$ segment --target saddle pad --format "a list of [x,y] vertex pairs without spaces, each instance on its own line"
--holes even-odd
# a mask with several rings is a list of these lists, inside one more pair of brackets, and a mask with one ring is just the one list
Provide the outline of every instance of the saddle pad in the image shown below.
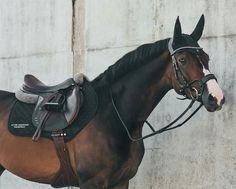
[[[97,110],[98,104],[98,100],[97,95],[94,89],[88,81],[83,84],[82,92],[83,94],[83,104],[79,112],[77,117],[73,122],[73,123],[64,129],[63,130],[65,136],[64,137],[65,142],[68,142],[70,140],[82,130],[95,115]],[[32,137],[35,132],[36,128],[33,125],[32,120],[32,116],[35,106],[34,104],[29,104],[21,102],[17,100],[16,101],[16,102],[12,108],[9,118],[8,123],[8,128],[9,130],[12,134],[17,136]],[[52,133],[47,131],[43,131],[41,135],[41,137],[52,139],[51,135]]]

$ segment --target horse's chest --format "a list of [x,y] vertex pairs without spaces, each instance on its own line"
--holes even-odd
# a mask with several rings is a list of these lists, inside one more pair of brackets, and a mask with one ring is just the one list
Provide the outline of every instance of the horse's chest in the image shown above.
[[124,161],[120,162],[118,167],[114,173],[113,174],[115,179],[119,179],[121,180],[125,179],[129,179],[133,177],[137,172],[139,166],[142,160],[144,152],[143,147],[144,146],[140,145],[134,144],[136,145],[132,145],[126,159]]
[[78,173],[82,183],[88,183],[92,184],[97,185],[101,188],[110,188],[107,186],[113,186],[123,181],[127,181],[135,175],[143,157],[144,149],[143,143],[141,142],[130,143],[130,141],[123,143],[123,141],[119,139],[118,141],[114,139],[115,137],[107,139],[106,135],[102,135],[98,137],[94,137],[95,134],[96,136],[99,132],[94,133],[92,131],[85,133],[89,136],[93,134],[93,136],[93,138],[88,142],[84,142],[78,145],[79,152],[77,154],[77,167]]

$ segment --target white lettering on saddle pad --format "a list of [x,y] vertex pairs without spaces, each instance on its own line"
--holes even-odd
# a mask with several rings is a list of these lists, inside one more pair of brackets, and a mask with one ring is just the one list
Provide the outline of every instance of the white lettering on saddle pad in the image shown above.
[[12,124],[10,125],[16,129],[23,129],[30,126],[28,125],[30,124]]

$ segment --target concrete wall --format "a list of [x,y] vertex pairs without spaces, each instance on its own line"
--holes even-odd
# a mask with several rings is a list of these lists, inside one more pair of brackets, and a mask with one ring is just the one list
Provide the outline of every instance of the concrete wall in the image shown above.
[[[23,81],[24,74],[29,73],[34,74],[40,78],[46,83],[50,84],[54,84],[67,78],[73,74],[72,32],[72,1],[66,0],[0,0],[0,82],[1,89],[13,91],[18,90]],[[31,182],[25,181],[5,171],[1,177],[0,182],[0,189],[26,189],[28,188],[41,189],[52,188],[47,185],[35,184]]]
[[[216,76],[226,95],[226,103],[222,111],[215,113],[208,113],[205,109],[201,109],[199,113],[183,128],[154,137],[145,141],[146,153],[137,175],[131,182],[130,189],[177,189],[209,189],[236,188],[236,151],[235,147],[236,141],[235,137],[236,131],[233,123],[235,123],[235,105],[236,100],[235,93],[235,77],[236,67],[234,62],[236,58],[234,50],[236,46],[236,25],[234,21],[236,18],[235,10],[236,4],[235,0],[202,0],[198,1],[190,0],[175,0],[171,1],[161,0],[121,0],[117,1],[103,0],[86,0],[84,4],[84,13],[79,18],[83,17],[85,41],[82,41],[84,62],[79,62],[80,67],[82,66],[89,77],[93,78],[126,53],[144,43],[153,42],[157,40],[172,36],[175,19],[179,14],[181,21],[184,33],[191,33],[202,13],[204,13],[206,18],[206,24],[203,37],[200,42],[201,45],[210,56],[210,68]],[[166,124],[180,113],[187,104],[176,100],[176,93],[170,92],[162,101],[148,119],[158,127]]]
[[[191,0],[174,0],[170,1],[162,0],[121,0],[117,1],[103,0],[75,0],[74,9],[72,9],[72,0],[0,0],[0,81],[1,89],[14,91],[18,89],[22,82],[24,73],[33,73],[49,84],[61,81],[69,76],[74,72],[83,71],[92,79],[109,65],[113,63],[124,54],[144,43],[153,42],[160,39],[172,36],[173,28],[176,16],[180,15],[184,32],[190,33],[203,12],[206,17],[206,25],[203,38],[200,43],[209,54],[211,59],[210,64],[211,69],[216,75],[226,95],[226,104],[222,111],[212,114],[202,109],[184,128],[149,139],[145,142],[146,153],[138,173],[131,183],[130,189],[160,189],[201,189],[205,188],[218,189],[236,188],[236,152],[235,148],[236,141],[235,137],[236,131],[234,127],[235,117],[235,77],[236,67],[234,63],[236,56],[234,52],[236,39],[235,23],[236,15],[234,11],[236,4],[235,0],[201,0],[197,1]],[[183,103],[176,100],[174,92],[170,92],[152,114],[149,120],[159,127],[167,123],[182,111]],[[6,172],[0,179],[0,188],[8,189],[35,188],[51,188],[48,186],[26,182]]]
[[28,73],[32,73],[40,77],[44,81],[48,83],[58,82],[68,77],[68,75],[72,75],[73,69],[73,65],[72,42],[71,38],[72,32],[72,2],[67,0],[42,0],[38,1],[30,0],[1,0],[0,13],[0,73],[1,77],[0,84],[2,89],[13,90],[18,89],[23,79],[23,74]]

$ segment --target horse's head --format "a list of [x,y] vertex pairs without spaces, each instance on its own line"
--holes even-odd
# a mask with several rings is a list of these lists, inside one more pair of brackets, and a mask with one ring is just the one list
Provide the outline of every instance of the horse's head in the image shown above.
[[172,83],[173,87],[177,93],[185,96],[191,99],[195,99],[202,102],[207,110],[212,112],[220,109],[224,103],[225,99],[222,91],[218,84],[215,76],[210,73],[208,64],[209,60],[209,57],[198,44],[198,40],[199,40],[202,34],[204,26],[204,16],[202,15],[196,27],[191,35],[182,34],[181,25],[178,17],[175,24],[174,35],[172,39],[170,39],[168,47],[172,58],[173,69],[172,76]]

